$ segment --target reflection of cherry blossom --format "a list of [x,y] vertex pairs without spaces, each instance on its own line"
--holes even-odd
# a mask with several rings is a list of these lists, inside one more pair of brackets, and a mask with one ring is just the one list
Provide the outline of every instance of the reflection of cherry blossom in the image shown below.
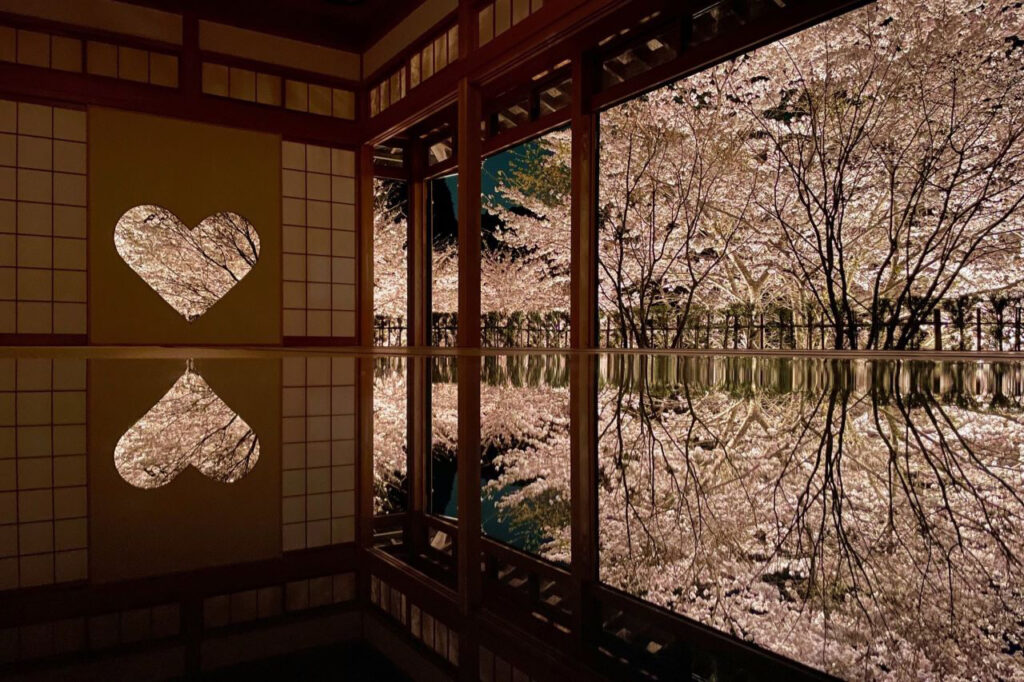
[[[548,540],[538,551],[551,561],[569,561],[569,477],[568,370],[563,357],[534,355],[486,358],[481,389],[481,454],[497,476],[483,486],[483,495],[503,491],[496,505],[504,520],[536,530]],[[375,515],[405,511],[394,503],[405,495],[407,419],[406,360],[399,358],[379,359],[374,380],[374,459]],[[437,358],[431,396],[432,458],[452,465],[456,460],[458,427],[457,386],[446,359]]]
[[405,477],[407,470],[407,399],[406,360],[402,358],[379,359],[375,368],[373,392],[374,421],[373,426],[374,454],[374,514],[387,514],[405,511],[404,505],[398,502],[405,498]]
[[602,581],[840,677],[863,679],[971,679],[982,668],[995,679],[1020,679],[1024,674],[1022,650],[1024,527],[1024,410],[1019,391],[999,393],[1020,380],[1020,368],[962,366],[946,367],[752,360],[681,361],[673,374],[660,373],[644,358],[611,364],[600,398],[599,501]]
[[[614,357],[602,358],[598,450],[600,577],[607,584],[813,666],[852,679],[969,679],[980,669],[996,679],[1024,679],[1024,588],[1024,395],[1024,370],[1016,364],[839,361],[745,358]],[[482,495],[495,497],[499,518],[544,540],[539,546],[522,547],[552,561],[568,563],[570,482],[567,372],[562,358],[532,355],[484,358],[481,389]],[[458,424],[456,383],[446,359],[437,359],[432,390],[433,457],[454,460]],[[375,431],[388,455],[405,446],[404,378],[382,372],[374,408],[393,433]],[[405,461],[375,467],[378,492]]]
[[571,558],[570,509],[570,464],[569,395],[565,357],[532,355],[486,358],[483,383],[481,387],[481,448],[485,462],[494,468],[495,477],[483,486],[483,495],[502,493],[496,500],[499,517],[544,539],[543,544],[535,549],[546,559],[567,564]]
[[164,396],[120,438],[114,452],[114,464],[122,478],[135,487],[149,489],[164,486],[191,465],[207,477],[220,482],[233,483],[247,475],[257,463],[260,453],[259,440],[248,424],[220,399],[199,373],[189,367]]

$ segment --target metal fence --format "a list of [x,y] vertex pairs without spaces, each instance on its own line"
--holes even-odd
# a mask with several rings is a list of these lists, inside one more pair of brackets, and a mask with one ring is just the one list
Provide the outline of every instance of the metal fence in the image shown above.
[[[855,319],[838,326],[823,316],[782,309],[767,313],[706,313],[666,324],[649,321],[633,326],[621,325],[615,316],[603,316],[599,333],[601,346],[609,348],[818,350],[836,349],[836,334],[842,335],[842,348],[865,348],[872,330],[872,321],[864,319]],[[908,350],[987,351],[1020,351],[1024,342],[1022,307],[980,305],[972,309],[950,311],[936,308],[928,321],[913,325],[906,319],[888,319],[875,324],[876,329],[892,324],[900,336],[906,336],[904,348]],[[856,339],[855,347],[850,339]]]
[[[486,315],[481,318],[481,345],[485,348],[546,348],[559,349],[568,348],[570,344],[570,330],[568,314],[557,312],[540,316],[516,315],[502,316]],[[400,347],[408,344],[408,330],[405,320],[378,316],[375,321],[374,334],[374,345],[381,347]],[[456,314],[436,313],[431,326],[431,345],[435,347],[454,347],[457,341],[458,321]]]
[[[624,325],[617,315],[601,315],[599,327],[599,345],[604,348],[819,350],[836,349],[836,334],[843,336],[842,347],[849,348],[855,337],[857,348],[865,348],[872,329],[871,320],[854,319],[838,327],[820,314],[777,309],[770,312],[706,312],[686,317],[642,321]],[[905,350],[988,351],[1021,351],[1024,338],[1024,306],[1016,301],[1011,305],[978,304],[970,308],[948,306],[934,310],[929,320],[910,329],[908,320],[887,320],[874,326],[883,327],[891,323],[906,337]],[[514,315],[504,316],[486,315],[481,318],[481,346],[485,348],[537,348],[564,349],[570,347],[570,328],[568,315],[560,312],[541,316]],[[408,344],[408,331],[404,320],[377,317],[374,336],[375,346],[400,347]],[[430,344],[435,347],[452,347],[456,345],[458,323],[457,314],[434,314]]]

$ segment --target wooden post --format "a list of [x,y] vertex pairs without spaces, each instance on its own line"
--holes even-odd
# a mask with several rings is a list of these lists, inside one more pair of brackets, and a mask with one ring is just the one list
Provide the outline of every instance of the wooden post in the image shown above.
[[[356,542],[361,554],[373,546],[373,458],[374,454],[373,409],[373,370],[374,360],[371,356],[355,359],[357,414],[357,446],[355,461],[356,482],[355,497],[356,519]],[[362,561],[356,576],[359,595],[366,596],[370,594],[371,577]]]
[[1003,349],[1004,321],[1003,309],[999,308],[997,311],[997,318],[995,336],[997,344],[997,350],[1001,352]]
[[202,67],[199,43],[199,19],[195,10],[189,10],[183,13],[182,22],[182,36],[181,57],[179,63],[179,75],[180,91],[187,98],[200,101],[202,97],[201,84],[201,71]]
[[408,216],[407,221],[408,267],[407,344],[411,347],[422,347],[432,345],[431,284],[432,249],[430,231],[428,185],[424,178],[426,170],[426,149],[422,144],[414,143],[406,151],[406,164],[408,171]]
[[357,333],[358,343],[364,347],[372,347],[374,343],[374,202],[373,189],[374,181],[373,158],[373,146],[361,144],[357,159],[357,196],[359,257],[358,262],[358,291],[359,311],[357,319]]
[[1016,308],[1014,308],[1014,350],[1020,353],[1021,347],[1021,307],[1019,302]]
[[431,387],[432,359],[414,356],[406,359],[407,403],[407,440],[406,471],[407,497],[406,522],[404,530],[404,541],[411,555],[418,556],[425,536],[423,517],[426,512],[428,459],[431,451]]
[[976,309],[976,351],[982,351],[982,316],[981,309],[980,307]]
[[481,464],[480,411],[481,357],[466,355],[457,358],[458,378],[458,395],[457,399],[458,415],[457,474],[458,533],[457,544],[458,588],[460,611],[467,617],[475,613],[481,603],[480,547],[481,527],[481,499],[480,480]]
[[358,511],[357,542],[365,550],[373,545],[373,455],[374,451],[373,414],[373,379],[374,359],[369,356],[355,359],[356,369],[358,412],[358,455],[356,459],[357,475],[356,502]]
[[592,599],[592,587],[598,579],[597,504],[597,375],[598,367],[596,355],[577,355],[570,357],[570,396],[571,510],[571,568],[573,592],[573,619],[572,633],[579,650],[583,651],[594,641],[596,621]]
[[934,347],[936,351],[942,351],[942,327],[941,310],[936,307],[933,313],[934,340]]
[[[480,403],[481,359],[475,355],[462,355],[457,359],[458,375],[458,422],[457,477],[458,489],[457,574],[459,607],[465,625],[460,634],[460,677],[465,680],[475,679],[477,674],[478,646],[473,620],[480,607],[482,596],[480,563],[481,549],[481,498]],[[479,349],[481,345],[481,284],[480,275],[481,253],[481,95],[477,85],[464,78],[458,84],[457,162],[459,177],[458,206],[458,269],[459,277],[457,346],[461,349]],[[460,0],[460,32],[470,24],[476,25],[472,2]],[[472,45],[472,38],[463,36],[464,45]]]
[[480,348],[481,342],[481,162],[481,138],[480,131],[481,109],[481,95],[478,87],[464,77],[458,84],[458,142],[457,146],[458,174],[458,312],[457,347],[462,348]]
[[572,71],[571,124],[572,130],[571,240],[570,305],[570,343],[572,348],[595,348],[599,346],[597,337],[598,323],[597,296],[598,275],[597,254],[598,240],[596,214],[597,199],[598,147],[597,118],[590,108],[589,95],[592,90],[593,69],[586,54],[578,54],[573,58]]

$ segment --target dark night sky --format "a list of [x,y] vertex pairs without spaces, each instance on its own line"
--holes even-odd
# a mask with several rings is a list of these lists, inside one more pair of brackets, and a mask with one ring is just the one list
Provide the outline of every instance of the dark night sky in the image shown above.
[[[456,173],[436,179],[431,182],[432,210],[432,223],[435,244],[454,242],[457,238],[458,225],[456,216],[458,196],[458,177]],[[487,158],[483,164],[481,178],[482,193],[485,200],[494,195],[499,173],[507,171],[514,160],[523,153],[532,142],[527,143]],[[484,210],[482,217],[482,221],[485,238],[498,226],[498,221]]]

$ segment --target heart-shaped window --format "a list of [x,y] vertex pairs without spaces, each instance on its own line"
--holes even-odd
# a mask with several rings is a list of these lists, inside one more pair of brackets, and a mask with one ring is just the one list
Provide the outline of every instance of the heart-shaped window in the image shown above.
[[260,250],[260,240],[254,227],[243,216],[230,212],[220,212],[206,218],[191,230],[173,213],[159,206],[141,205],[126,211],[119,220],[114,233],[115,248],[121,257],[150,287],[187,320],[194,321],[205,313],[247,275],[257,262]]
[[219,482],[232,483],[244,477],[257,463],[260,453],[259,440],[250,426],[220,398],[189,362],[185,372],[162,398],[119,439],[114,452],[115,467],[123,479],[134,487],[148,489],[160,487],[168,483],[189,466],[193,466],[205,476]]

